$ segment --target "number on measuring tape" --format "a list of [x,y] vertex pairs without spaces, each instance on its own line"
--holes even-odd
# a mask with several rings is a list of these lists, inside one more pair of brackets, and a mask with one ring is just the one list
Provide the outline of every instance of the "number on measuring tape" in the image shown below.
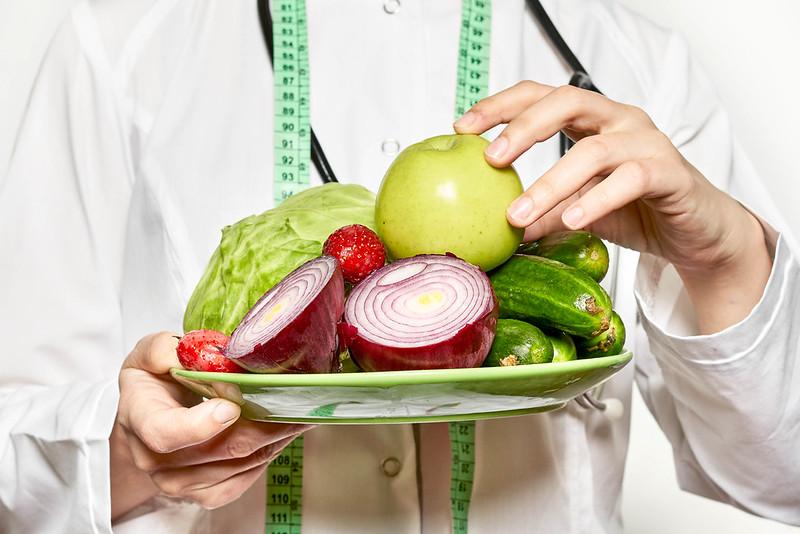
[[272,461],[267,472],[266,534],[297,534],[301,533],[302,517],[302,480],[303,458],[303,439],[300,435]]
[[455,113],[457,118],[462,115],[479,100],[488,95],[488,88],[490,53],[491,16],[491,0],[462,0],[462,16],[458,63],[456,103]]
[[274,186],[274,202],[278,204],[290,196],[306,188],[309,184],[310,158],[309,81],[306,14],[304,0],[272,0],[274,61]]
[[449,432],[451,446],[451,497],[452,531],[459,533],[467,532],[468,513],[472,490],[474,471],[474,438],[475,426],[473,421],[450,423]]

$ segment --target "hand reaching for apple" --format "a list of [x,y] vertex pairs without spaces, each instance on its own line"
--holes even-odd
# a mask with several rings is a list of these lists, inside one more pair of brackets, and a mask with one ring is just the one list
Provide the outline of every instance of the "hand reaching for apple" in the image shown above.
[[593,92],[569,86],[557,88],[525,80],[478,103],[453,125],[457,133],[481,133],[501,123],[508,126],[485,150],[486,160],[495,167],[507,167],[525,151],[563,130],[577,144],[508,208],[507,218],[512,225],[526,229],[525,240],[533,240],[558,230],[584,228],[624,247],[661,256],[675,265],[695,306],[702,333],[716,332],[743,319],[760,299],[772,266],[759,222],[736,201],[718,189],[693,167],[641,109],[614,101]]
[[272,459],[298,435],[311,427],[303,425],[257,423],[239,419],[240,406],[227,400],[213,399],[205,402],[185,388],[172,380],[168,373],[170,368],[180,366],[176,354],[177,338],[172,334],[164,332],[143,337],[125,360],[119,377],[120,397],[116,421],[110,438],[112,517],[118,517],[159,493],[193,500],[208,508],[216,508],[236,499],[258,478]]

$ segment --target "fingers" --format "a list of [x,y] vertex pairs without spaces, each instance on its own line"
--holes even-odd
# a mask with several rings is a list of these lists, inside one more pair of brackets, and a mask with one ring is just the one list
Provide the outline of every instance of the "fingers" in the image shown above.
[[176,355],[177,338],[172,333],[164,332],[143,338],[127,358],[120,375],[120,402],[116,419],[126,439],[133,465],[146,474],[167,493],[190,498],[209,508],[220,506],[238,497],[263,472],[265,465],[297,435],[311,427],[307,425],[291,425],[256,423],[239,419],[241,411],[239,404],[217,397],[203,402],[171,379],[167,372],[173,367],[179,366]]
[[481,100],[453,124],[456,133],[467,133],[480,134],[499,124],[508,123],[526,109],[554,90],[552,86],[526,80],[518,83],[513,86]]
[[229,460],[218,461],[196,466],[172,468],[156,472],[151,476],[154,482],[164,494],[174,497],[184,497],[193,492],[211,489],[234,476],[267,464],[273,460],[296,436],[291,436],[262,447],[246,457]]
[[534,241],[546,235],[567,229],[564,225],[561,216],[564,210],[578,198],[577,194],[562,202],[554,208],[536,220],[525,228],[525,233],[523,239],[524,242]]
[[238,498],[262,475],[266,468],[266,464],[262,464],[247,471],[237,474],[226,480],[208,488],[192,489],[186,491],[184,496],[198,503],[206,509],[213,509],[218,508],[232,502]]
[[198,465],[207,463],[248,457],[257,451],[273,443],[286,439],[292,439],[312,427],[305,425],[297,425],[261,423],[239,420],[225,432],[204,443],[167,453],[159,453],[135,435],[128,437],[134,461],[138,468],[149,473],[153,473],[166,469]]
[[653,164],[648,160],[632,160],[622,164],[604,180],[599,183],[562,213],[562,220],[565,226],[570,229],[577,229],[585,227],[613,212],[643,197],[650,188],[650,184],[653,173]]
[[221,399],[213,399],[189,408],[175,405],[173,398],[168,401],[153,397],[142,399],[131,407],[128,426],[150,450],[160,453],[167,453],[208,441],[234,423],[240,415],[240,407],[232,402]]
[[137,368],[155,374],[164,374],[174,367],[181,367],[175,352],[180,335],[170,332],[162,332],[149,335],[140,340],[128,356],[123,364],[123,368]]
[[500,167],[508,166],[521,154],[535,144],[551,137],[562,130],[566,130],[569,135],[576,140],[588,135],[653,126],[648,116],[640,109],[613,101],[600,94],[568,85],[556,88],[530,81],[525,81],[480,101],[453,125],[458,133],[482,133],[499,124],[508,123],[507,128],[486,148],[486,158],[490,164]]
[[486,149],[486,158],[489,163],[498,167],[508,166],[517,158],[535,144],[548,139],[563,129],[568,130],[572,138],[578,140],[588,135],[613,132],[619,129],[621,125],[633,122],[632,115],[634,108],[617,103],[599,94],[565,85],[553,91],[511,120],[503,131]]
[[[255,428],[264,427],[271,432],[266,444],[254,449],[242,439],[228,437],[229,441],[225,449],[227,453],[222,460],[212,461],[213,455],[201,460],[199,456],[189,456],[181,458],[179,454],[155,455],[133,436],[130,436],[130,442],[136,464],[139,468],[149,472],[153,481],[163,493],[167,495],[192,499],[207,508],[216,508],[234,500],[247,490],[260,475],[272,460],[303,431],[310,428],[306,425],[287,425],[260,423],[252,423]],[[168,464],[191,458],[189,463],[171,468]],[[169,458],[166,462],[158,461]]]
[[522,195],[509,206],[507,216],[512,225],[522,228],[529,226],[564,200],[574,194],[595,177],[607,175],[623,162],[636,155],[636,147],[620,134],[607,134],[587,137],[579,141],[573,148],[542,176]]

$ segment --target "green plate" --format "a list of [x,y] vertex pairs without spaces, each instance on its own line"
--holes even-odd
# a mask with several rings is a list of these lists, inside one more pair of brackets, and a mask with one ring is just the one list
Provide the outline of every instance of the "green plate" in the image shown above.
[[555,409],[613,376],[631,360],[633,354],[626,352],[619,355],[564,362],[507,367],[333,374],[258,374],[198,372],[174,368],[171,372],[175,379],[202,396],[227,398],[242,405],[244,416],[251,420],[323,424],[375,424],[472,420],[511,416]]

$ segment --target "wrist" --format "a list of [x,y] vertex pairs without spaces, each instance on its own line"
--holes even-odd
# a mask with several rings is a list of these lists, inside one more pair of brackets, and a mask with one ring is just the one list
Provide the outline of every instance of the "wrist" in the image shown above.
[[737,203],[730,219],[718,218],[719,223],[725,230],[718,247],[705,261],[689,265],[675,265],[695,309],[701,334],[709,334],[718,332],[743,320],[761,299],[771,271],[772,263],[767,247],[762,226],[752,214]]
[[109,441],[111,505],[112,520],[116,519],[159,494],[159,490],[147,473],[141,470],[135,465],[125,432],[118,422],[114,426]]

